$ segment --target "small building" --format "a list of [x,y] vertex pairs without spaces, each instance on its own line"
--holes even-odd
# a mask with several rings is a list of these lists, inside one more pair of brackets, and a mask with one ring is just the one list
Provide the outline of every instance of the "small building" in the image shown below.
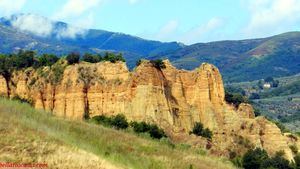
[[271,88],[271,84],[269,83],[264,83],[263,87],[267,89]]

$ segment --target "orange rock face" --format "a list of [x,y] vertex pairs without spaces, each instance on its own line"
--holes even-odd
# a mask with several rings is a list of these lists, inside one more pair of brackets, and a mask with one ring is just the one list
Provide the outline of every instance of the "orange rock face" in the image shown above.
[[293,156],[288,146],[292,142],[285,136],[283,136],[277,126],[262,117],[255,118],[251,105],[245,104],[241,104],[237,110],[233,107],[225,102],[224,98],[225,96],[222,78],[217,68],[212,65],[205,63],[198,68],[192,71],[178,70],[167,61],[164,61],[166,68],[161,69],[156,67],[148,61],[143,61],[134,71],[130,72],[127,68],[125,64],[120,62],[116,63],[104,62],[94,64],[82,63],[66,67],[60,77],[56,72],[48,67],[38,70],[29,69],[25,71],[14,72],[10,81],[8,82],[2,77],[0,77],[0,94],[4,95],[17,96],[31,100],[34,106],[38,109],[44,109],[52,112],[58,116],[74,119],[81,119],[87,115],[91,117],[98,115],[105,115],[109,116],[119,114],[124,114],[129,120],[144,121],[157,124],[164,129],[171,136],[179,136],[186,135],[192,129],[194,122],[202,122],[204,126],[213,131],[212,147],[211,151],[221,155],[227,155],[232,151],[237,151],[248,148],[259,147],[265,148],[271,155],[277,151],[284,150],[287,158],[292,160]]

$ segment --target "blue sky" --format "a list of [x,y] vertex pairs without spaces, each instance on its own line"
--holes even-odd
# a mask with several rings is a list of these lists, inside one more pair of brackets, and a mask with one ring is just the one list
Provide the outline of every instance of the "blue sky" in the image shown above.
[[16,13],[31,13],[47,17],[54,20],[59,20],[67,22],[79,27],[100,29],[129,34],[148,39],[167,41],[178,41],[187,44],[220,40],[264,37],[288,31],[295,31],[299,30],[300,22],[300,0],[204,0],[104,0],[0,0],[0,15],[7,16]]

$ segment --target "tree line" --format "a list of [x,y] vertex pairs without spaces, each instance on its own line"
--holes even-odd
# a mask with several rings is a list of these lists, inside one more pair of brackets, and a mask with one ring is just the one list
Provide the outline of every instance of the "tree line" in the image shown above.
[[[30,67],[37,68],[45,66],[51,66],[55,64],[60,58],[59,56],[52,54],[45,54],[39,55],[34,51],[25,51],[21,50],[17,53],[9,54],[0,54],[0,74],[4,76],[4,78],[9,79],[12,71]],[[107,52],[103,55],[97,54],[93,54],[87,53],[81,56],[80,54],[75,52],[72,52],[65,57],[69,65],[73,64],[78,63],[81,61],[89,62],[92,63],[96,63],[104,61],[108,61],[114,63],[118,61],[126,62],[122,54],[121,53],[117,54],[109,52]]]

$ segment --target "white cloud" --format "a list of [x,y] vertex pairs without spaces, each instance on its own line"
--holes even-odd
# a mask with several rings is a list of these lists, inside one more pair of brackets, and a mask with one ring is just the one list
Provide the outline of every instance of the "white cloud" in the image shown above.
[[38,36],[44,36],[42,37],[48,36],[52,33],[53,27],[53,23],[48,19],[47,18],[32,14],[28,14],[26,15],[20,15],[14,20],[12,22],[13,27],[17,28],[20,30],[29,32],[34,34]]
[[57,38],[75,38],[77,36],[84,35],[86,34],[86,30],[82,28],[72,26],[68,26],[67,28],[60,30],[57,34]]
[[252,0],[248,2],[249,9],[251,16],[250,22],[245,29],[244,32],[247,36],[265,36],[285,31],[293,26],[300,21],[300,0]]
[[19,11],[20,10],[21,10],[24,5],[25,5],[26,1],[27,0],[0,0],[0,14],[3,15],[7,16]]
[[92,8],[96,7],[104,0],[68,0],[64,5],[61,10],[56,13],[58,14],[55,14],[54,18],[60,18],[58,19],[73,17],[79,16],[88,11]]
[[172,21],[168,21],[165,25],[161,27],[157,34],[156,34],[154,38],[157,39],[165,41],[163,40],[169,40],[174,34],[177,29],[179,24],[178,21],[174,20],[170,20]]
[[[55,22],[54,22],[49,19],[48,18],[33,14],[24,14],[20,15],[16,15],[18,16],[10,21],[12,21],[12,26],[22,31],[28,32],[33,34],[37,36],[45,37],[50,36],[50,35],[55,33],[58,39],[59,38],[74,38],[78,35],[82,35],[84,36],[86,32],[86,29],[79,27],[72,26],[68,25],[67,27],[59,27],[57,30],[55,27]],[[89,19],[82,21],[81,25],[88,25]]]
[[[196,43],[202,41],[206,41],[206,38],[208,35],[211,36],[211,32],[212,32],[219,28],[223,25],[223,21],[219,18],[215,18],[217,17],[210,19],[207,23],[203,24],[200,25],[186,32],[181,36],[180,36],[179,40],[185,43],[189,44]],[[210,37],[209,39],[211,39]]]

